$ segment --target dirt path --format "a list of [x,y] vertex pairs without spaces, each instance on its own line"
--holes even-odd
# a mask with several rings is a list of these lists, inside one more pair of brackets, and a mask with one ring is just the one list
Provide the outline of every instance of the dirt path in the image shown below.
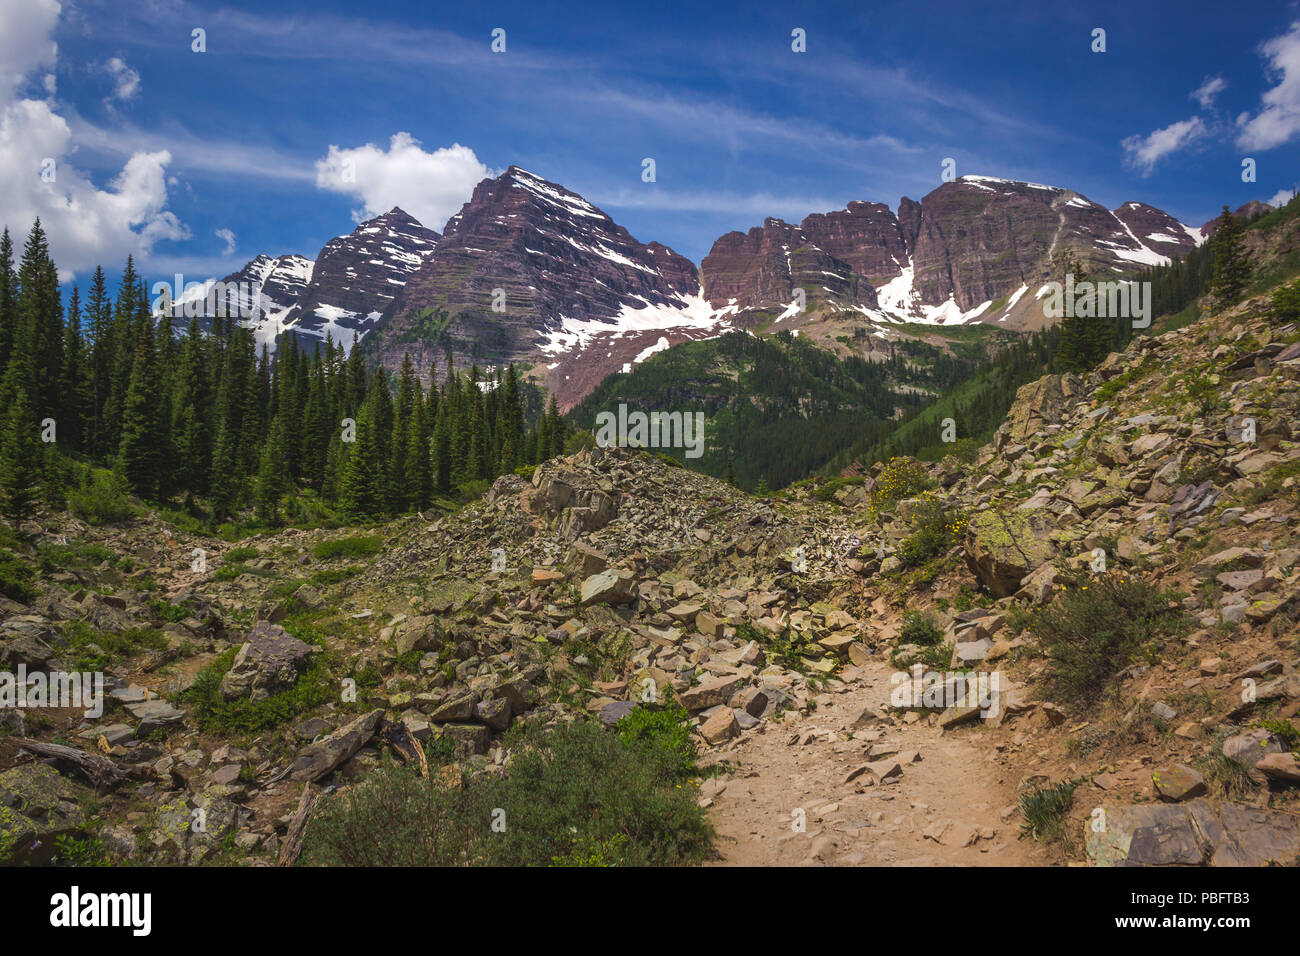
[[[807,716],[792,712],[745,737],[733,750],[720,755],[735,772],[705,783],[702,795],[711,799],[710,816],[718,832],[719,865],[761,866],[772,865],[975,865],[1006,866],[1043,865],[1049,861],[1034,843],[1019,839],[1014,780],[1002,769],[988,735],[976,727],[942,733],[925,719],[911,724],[888,720],[852,725],[864,708],[874,709],[888,701],[890,668],[872,664],[857,672],[838,692],[819,695],[815,710]],[[867,773],[847,782],[850,773],[868,761],[873,747],[879,753],[897,749],[903,776],[895,783],[878,783]],[[795,811],[805,813],[805,832],[794,830]]]

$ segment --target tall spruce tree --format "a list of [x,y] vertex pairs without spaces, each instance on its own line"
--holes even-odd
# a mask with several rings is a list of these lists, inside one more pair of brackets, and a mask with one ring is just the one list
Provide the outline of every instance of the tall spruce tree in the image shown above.
[[1246,289],[1250,276],[1250,266],[1243,247],[1243,226],[1240,220],[1231,213],[1228,206],[1224,205],[1211,243],[1214,261],[1210,292],[1219,308],[1226,308],[1240,301]]

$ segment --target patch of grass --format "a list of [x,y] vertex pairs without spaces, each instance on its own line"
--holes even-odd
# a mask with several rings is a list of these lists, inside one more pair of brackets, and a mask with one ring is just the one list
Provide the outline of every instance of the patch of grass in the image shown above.
[[1082,777],[1022,793],[1019,800],[1022,833],[1036,840],[1053,842],[1062,841],[1066,835],[1067,815],[1072,806],[1076,789],[1084,782]]
[[382,541],[377,535],[359,535],[350,537],[330,540],[318,543],[313,549],[314,556],[323,561],[342,557],[349,558],[360,558],[374,555],[382,550]]
[[169,645],[166,638],[157,628],[143,627],[131,627],[118,632],[98,631],[85,621],[75,620],[62,624],[61,633],[67,645],[72,669],[96,671],[149,650],[163,650]]
[[1223,740],[1235,733],[1233,729],[1225,729],[1216,734],[1207,753],[1195,759],[1194,765],[1204,776],[1212,795],[1226,799],[1239,799],[1254,794],[1257,785],[1250,777],[1249,772],[1244,766],[1229,758],[1222,751]]
[[243,562],[260,557],[261,553],[256,547],[248,546],[241,546],[227,551],[223,556],[224,561],[233,563],[238,562]]

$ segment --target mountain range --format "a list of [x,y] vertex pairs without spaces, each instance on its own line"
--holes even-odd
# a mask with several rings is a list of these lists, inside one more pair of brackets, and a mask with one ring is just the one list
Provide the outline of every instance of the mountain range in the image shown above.
[[854,201],[839,211],[812,214],[796,225],[776,219],[719,237],[699,266],[659,242],[642,243],[583,196],[513,165],[499,176],[483,180],[440,235],[397,207],[328,242],[315,258],[260,255],[222,281],[246,283],[243,319],[270,348],[284,335],[351,346],[355,336],[368,361],[396,369],[408,353],[424,375],[450,355],[457,366],[518,363],[570,409],[605,379],[679,343],[713,337],[738,328],[759,331],[787,328],[822,342],[905,337],[905,323],[948,325],[978,322],[1018,331],[1041,327],[1045,321],[1037,300],[1064,255],[1096,278],[1120,277],[1185,253],[1205,240],[1212,227],[1192,227],[1145,203],[1131,201],[1111,210],[1070,189],[970,174],[944,183],[918,201],[902,196],[895,211],[881,202]]

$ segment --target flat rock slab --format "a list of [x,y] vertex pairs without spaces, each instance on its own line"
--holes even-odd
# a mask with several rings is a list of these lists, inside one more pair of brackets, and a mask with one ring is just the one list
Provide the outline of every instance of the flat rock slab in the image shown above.
[[1101,807],[1103,818],[1097,831],[1092,816],[1085,824],[1085,840],[1088,856],[1099,866],[1263,866],[1273,864],[1290,865],[1300,853],[1300,815],[1225,803],[1216,810],[1206,798],[1199,798],[1183,804],[1160,804]]

